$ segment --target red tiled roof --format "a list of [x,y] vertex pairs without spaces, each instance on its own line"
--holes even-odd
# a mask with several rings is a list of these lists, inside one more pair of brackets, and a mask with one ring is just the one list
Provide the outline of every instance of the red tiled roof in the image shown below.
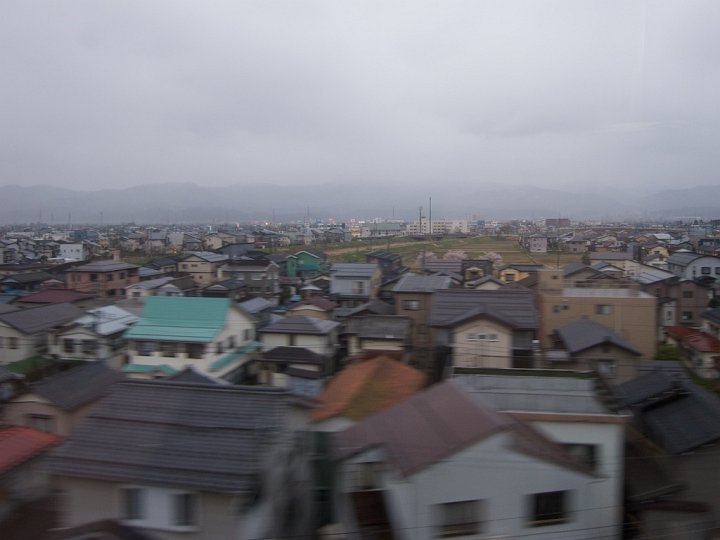
[[704,332],[691,328],[680,326],[675,326],[667,328],[667,334],[675,340],[682,344],[690,347],[700,352],[720,353],[720,340],[713,336]]
[[26,426],[9,426],[11,427],[0,428],[0,473],[4,473],[16,466],[33,457],[59,442],[62,437]]
[[24,303],[52,304],[69,302],[70,303],[93,298],[96,296],[91,293],[86,293],[69,289],[49,289],[21,297],[19,300]]
[[348,365],[331,380],[318,398],[320,405],[312,414],[313,421],[320,421],[337,416],[344,416],[357,421],[398,403],[414,394],[423,388],[426,382],[425,374],[386,355],[381,355],[373,358]]

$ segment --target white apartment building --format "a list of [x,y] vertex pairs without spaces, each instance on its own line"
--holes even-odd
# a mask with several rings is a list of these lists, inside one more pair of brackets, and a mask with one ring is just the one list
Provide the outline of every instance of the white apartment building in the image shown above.
[[440,234],[467,233],[469,232],[468,220],[459,219],[433,218],[432,220],[425,219],[412,222],[407,225],[407,235]]

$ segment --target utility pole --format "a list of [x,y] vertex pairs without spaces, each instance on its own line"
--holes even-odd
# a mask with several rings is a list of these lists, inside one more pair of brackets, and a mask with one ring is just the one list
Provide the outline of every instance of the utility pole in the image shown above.
[[432,199],[430,196],[429,201],[429,212],[428,227],[430,239],[432,240],[432,232],[433,234],[432,227]]

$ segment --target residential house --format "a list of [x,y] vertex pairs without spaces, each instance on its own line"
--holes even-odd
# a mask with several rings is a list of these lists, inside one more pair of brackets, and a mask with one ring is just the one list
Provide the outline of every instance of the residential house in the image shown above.
[[170,245],[170,243],[167,231],[152,231],[147,234],[147,237],[145,247],[148,252],[163,252],[167,250]]
[[152,260],[148,262],[143,265],[144,268],[149,268],[158,271],[163,274],[173,274],[178,271],[178,257],[160,257]]
[[313,317],[326,320],[332,320],[334,311],[338,305],[330,300],[317,295],[309,295],[304,299],[293,305],[288,308],[288,315]]
[[395,286],[392,291],[395,296],[395,315],[409,318],[412,322],[410,332],[410,345],[414,353],[416,363],[424,368],[431,369],[430,362],[434,345],[430,320],[434,291],[449,289],[451,280],[448,276],[426,276],[411,274],[405,274]]
[[182,258],[178,263],[178,271],[190,274],[193,278],[196,284],[202,286],[217,281],[218,269],[228,261],[228,256],[210,252],[196,251]]
[[156,297],[146,298],[140,320],[126,332],[125,337],[128,341],[129,364],[124,367],[124,371],[131,374],[155,373],[158,369],[171,373],[190,365],[202,373],[206,373],[214,377],[232,380],[256,348],[254,319],[226,298],[174,297]]
[[125,378],[122,373],[101,363],[89,363],[52,375],[30,385],[22,392],[7,402],[3,409],[3,422],[13,425],[30,427],[65,437],[69,436],[80,420],[86,416],[98,400],[105,395],[112,385]]
[[0,279],[0,290],[7,293],[20,292],[18,291],[31,292],[41,290],[45,282],[53,278],[51,275],[43,271],[27,272],[6,275]]
[[571,322],[586,318],[609,328],[626,340],[646,358],[654,358],[657,342],[657,299],[653,296],[638,290],[622,288],[565,287],[562,272],[558,270],[546,270],[538,273],[538,305],[540,313],[540,345],[543,350],[552,348],[554,332],[559,328]]
[[182,237],[182,250],[186,252],[195,252],[206,253],[202,251],[204,248],[202,239],[198,236],[186,233]]
[[258,297],[240,302],[238,305],[243,311],[249,314],[254,318],[256,330],[266,325],[271,321],[272,315],[272,310],[276,307],[273,303],[266,299]]
[[5,365],[48,352],[49,336],[51,331],[68,323],[84,315],[83,310],[69,303],[61,303],[0,313],[0,364]]
[[685,353],[688,366],[694,373],[706,379],[714,380],[720,378],[720,339],[714,335],[695,329],[682,326],[670,326],[665,329],[667,342],[678,346]]
[[4,522],[20,505],[43,498],[50,490],[48,475],[43,469],[43,458],[48,451],[62,440],[59,436],[29,427],[21,426],[1,426],[0,431],[0,491],[2,495],[0,499],[0,522]]
[[623,383],[637,376],[637,363],[642,354],[625,339],[610,328],[589,319],[580,319],[561,326],[555,332],[555,341],[552,349],[544,352],[545,363],[546,367],[570,369],[581,371],[593,370],[615,384]]
[[82,308],[88,308],[97,305],[97,296],[93,293],[86,293],[77,291],[70,289],[48,289],[21,296],[13,303],[14,306],[24,308],[30,308],[53,304],[66,303],[70,303]]
[[117,384],[86,418],[67,441],[53,452],[47,464],[56,488],[62,491],[60,513],[61,527],[75,527],[101,519],[115,520],[159,540],[230,538],[298,538],[309,534],[310,498],[307,468],[297,432],[302,416],[289,393],[282,389],[196,383],[133,380]]
[[[652,370],[614,388],[622,406],[629,408],[634,415],[633,427],[650,441],[645,452],[633,456],[633,467],[626,467],[630,500],[640,500],[635,508],[642,525],[640,539],[658,538],[670,532],[677,538],[707,538],[707,531],[716,530],[720,523],[720,496],[717,489],[720,473],[717,467],[717,444],[720,440],[720,400],[717,395],[693,383],[681,368],[672,362],[654,362]],[[648,462],[657,466],[651,469],[647,467]]]
[[374,300],[377,296],[381,282],[381,271],[379,266],[375,264],[359,263],[335,263],[330,270],[330,292],[341,307],[354,307],[370,300]]
[[404,352],[409,348],[412,319],[406,317],[394,315],[368,315],[359,317],[353,317],[348,319],[343,333],[348,343],[348,354],[354,355],[366,350],[385,351],[400,351]]
[[303,316],[287,316],[279,319],[259,329],[258,334],[263,351],[268,351],[276,347],[283,346],[302,347],[322,356],[333,357],[337,351],[339,324],[338,322]]
[[398,276],[408,269],[403,264],[402,257],[398,254],[383,250],[374,250],[366,253],[366,263],[379,265],[381,270],[384,281]]
[[461,272],[463,279],[463,281],[466,285],[470,282],[476,282],[476,281],[484,278],[493,276],[493,263],[490,259],[482,258],[477,259],[463,259],[461,262]]
[[692,327],[699,327],[702,323],[702,315],[707,309],[714,296],[713,286],[699,279],[692,280],[672,276],[645,284],[643,290],[655,296],[664,304],[669,300],[674,301],[674,316],[672,320],[666,318],[661,321],[662,326],[669,326],[680,325]]
[[320,392],[321,386],[326,377],[330,376],[334,370],[334,362],[330,356],[323,355],[301,346],[278,346],[264,351],[250,362],[245,370],[246,380],[250,383],[295,389],[302,383],[303,388],[301,394],[308,394],[313,398]]
[[677,251],[668,257],[668,270],[681,278],[689,279],[693,279],[701,277],[712,277],[715,279],[720,279],[720,257],[691,252]]
[[150,296],[185,296],[184,288],[178,287],[176,283],[190,279],[192,288],[195,289],[194,280],[188,276],[181,278],[175,278],[166,276],[139,282],[126,288],[126,297],[130,299],[141,301]]
[[603,499],[596,487],[599,475],[537,429],[509,415],[497,412],[469,395],[453,382],[443,382],[333,435],[333,454],[338,461],[335,503],[342,531],[358,531],[358,537],[426,539],[449,536],[516,538],[528,535],[543,540],[577,537],[578,532],[591,530],[594,538],[618,538],[620,530],[619,498]]
[[66,360],[77,360],[103,363],[114,369],[121,370],[127,362],[127,344],[124,333],[138,320],[137,316],[115,305],[110,305],[89,310],[82,316],[52,331],[49,341],[48,353],[55,358]]
[[236,242],[227,244],[215,250],[219,253],[226,255],[231,259],[239,258],[244,256],[255,249],[255,245],[254,242]]
[[533,292],[526,289],[503,288],[495,291],[481,290],[451,289],[438,291],[433,295],[430,322],[435,331],[435,344],[441,348],[446,348],[450,357],[446,360],[455,367],[534,367],[535,363],[533,346],[538,326],[538,318]]
[[536,264],[509,264],[501,268],[498,273],[498,276],[500,280],[506,283],[516,282],[528,277],[532,274],[542,269],[544,265]]
[[[596,479],[587,489],[593,503],[574,507],[602,510],[605,523],[612,524],[614,531],[607,535],[593,532],[593,538],[619,538],[623,521],[622,501],[625,469],[618,465],[624,462],[625,431],[629,419],[628,412],[622,408],[602,380],[592,373],[562,371],[487,370],[457,369],[452,379],[475,399],[528,424],[562,447],[592,469]],[[585,538],[585,534],[575,535],[571,534],[568,538]]]
[[216,251],[227,245],[237,243],[238,239],[236,235],[224,232],[211,232],[204,237],[204,249],[211,251]]
[[101,260],[68,269],[66,273],[66,281],[67,287],[78,291],[93,293],[102,298],[111,298],[124,297],[126,287],[135,283],[139,282],[138,266],[114,260]]
[[229,278],[206,285],[201,291],[201,295],[205,297],[210,297],[229,298],[236,302],[242,301],[244,299],[248,296],[248,288],[244,280],[236,278]]
[[589,250],[589,246],[590,242],[583,234],[579,233],[573,233],[572,236],[562,241],[561,243],[563,251],[570,253],[585,253]]
[[276,295],[280,292],[279,280],[280,274],[278,265],[270,260],[264,259],[235,259],[226,262],[218,267],[217,278],[222,280],[233,279],[243,282],[248,293],[256,295],[262,295],[269,297]]
[[549,238],[543,234],[537,233],[527,236],[523,237],[522,242],[523,247],[531,253],[547,253],[549,248]]
[[312,278],[322,273],[326,268],[327,255],[322,252],[315,250],[308,249],[299,251],[292,255],[288,256],[287,276],[291,277]]
[[720,308],[713,308],[705,311],[702,315],[702,330],[707,333],[717,338],[720,338]]

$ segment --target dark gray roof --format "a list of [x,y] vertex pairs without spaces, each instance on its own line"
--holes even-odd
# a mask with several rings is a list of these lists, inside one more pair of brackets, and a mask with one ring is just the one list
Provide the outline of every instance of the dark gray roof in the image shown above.
[[454,326],[472,318],[484,316],[495,319],[514,328],[530,329],[537,328],[538,324],[533,292],[527,289],[519,289],[504,288],[496,290],[475,290],[453,289],[437,291],[433,298],[430,322],[431,326]]
[[24,376],[15,373],[0,365],[0,383],[15,380],[19,380],[24,378]]
[[579,271],[590,268],[585,264],[581,262],[571,262],[562,267],[563,275],[568,276],[573,274]]
[[285,362],[300,363],[320,365],[325,363],[325,357],[306,348],[297,346],[278,346],[263,353],[263,359],[275,362]]
[[116,384],[110,393],[80,424],[69,439],[49,456],[48,468],[54,474],[123,482],[137,482],[221,492],[251,490],[255,488],[262,461],[282,426],[289,403],[289,394],[286,390],[264,387],[219,386],[161,381],[147,381],[133,380]]
[[21,309],[17,307],[10,304],[0,303],[0,314],[3,314],[18,311]]
[[54,327],[62,325],[81,317],[86,313],[83,310],[70,303],[60,303],[47,305],[0,314],[0,322],[4,323],[26,334],[31,334],[46,331]]
[[395,340],[407,338],[409,334],[411,325],[411,321],[408,317],[395,316],[369,315],[362,317],[352,318],[347,321],[346,333],[358,335],[360,338],[377,339],[390,339]]
[[693,383],[686,378],[673,376],[666,372],[660,370],[643,375],[614,388],[624,404],[632,407],[646,436],[672,454],[680,454],[720,440],[720,398]]
[[139,268],[138,266],[120,261],[112,260],[99,260],[84,265],[71,268],[70,270],[74,272],[80,271],[83,272],[109,272]]
[[353,308],[337,308],[335,311],[337,317],[350,317],[359,313],[368,312],[379,315],[389,315],[394,313],[394,307],[391,305],[379,299],[375,299],[370,302],[362,304]]
[[443,276],[431,275],[433,276],[410,274],[405,274],[395,286],[392,290],[395,293],[431,293],[437,290],[450,288],[451,280],[448,276]]
[[634,346],[613,330],[603,325],[588,319],[581,319],[567,324],[555,330],[568,351],[573,354],[581,352],[595,346],[606,344],[610,344],[624,349],[640,357],[641,354]]
[[354,277],[363,278],[370,278],[379,268],[377,264],[361,263],[335,263],[331,268],[331,276],[339,278],[350,278]]
[[434,273],[438,272],[451,273],[458,275],[462,274],[462,260],[434,260],[427,260],[423,265],[423,269],[428,272]]
[[274,307],[274,304],[268,300],[260,297],[259,297],[244,301],[238,304],[240,308],[248,313],[253,314],[259,313],[261,311]]
[[29,283],[40,282],[45,281],[54,277],[45,272],[39,271],[41,272],[32,272],[13,274],[7,275],[0,281],[6,282]]
[[706,319],[717,324],[720,324],[720,308],[712,308],[714,309],[709,309],[702,313],[702,318]]
[[90,362],[69,370],[58,373],[42,380],[31,384],[30,389],[31,393],[38,395],[55,405],[64,410],[70,411],[99,399],[108,391],[111,385],[125,378],[122,373],[112,369],[99,362]]
[[328,334],[338,326],[339,322],[324,320],[303,316],[289,316],[278,320],[258,330],[259,332],[268,333],[307,334]]
[[184,369],[166,378],[165,380],[170,381],[186,383],[208,384],[215,385],[225,384],[219,380],[198,371],[193,366],[186,366]]
[[703,257],[704,255],[696,253],[690,252],[676,252],[667,257],[667,264],[672,265],[686,266],[694,261],[699,258]]

